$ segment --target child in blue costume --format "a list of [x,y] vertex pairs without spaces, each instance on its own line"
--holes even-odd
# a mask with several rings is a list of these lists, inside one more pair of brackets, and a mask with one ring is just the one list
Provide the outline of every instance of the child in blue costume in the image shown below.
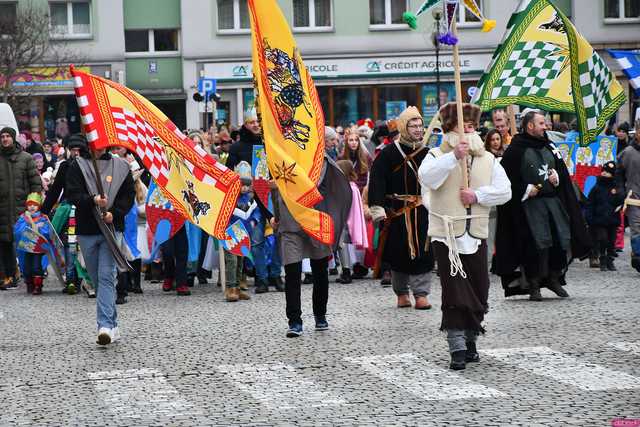
[[[242,161],[234,169],[240,176],[242,185],[241,190],[234,213],[229,223],[232,224],[239,220],[242,222],[250,237],[251,231],[261,220],[261,215],[254,198],[252,186],[251,169],[250,165],[246,162]],[[228,302],[234,302],[240,300],[246,300],[251,299],[246,289],[239,287],[243,273],[244,257],[233,254],[225,250],[224,257],[226,269],[225,274],[226,285],[225,298]]]
[[42,196],[38,193],[32,193],[27,197],[26,206],[26,210],[18,219],[14,227],[14,239],[17,243],[17,248],[18,252],[23,252],[21,269],[23,273],[24,280],[27,286],[27,292],[36,295],[42,294],[43,278],[44,274],[42,262],[43,256],[46,252],[45,245],[51,243],[47,240],[50,233],[50,224],[46,216],[39,211],[42,203]]

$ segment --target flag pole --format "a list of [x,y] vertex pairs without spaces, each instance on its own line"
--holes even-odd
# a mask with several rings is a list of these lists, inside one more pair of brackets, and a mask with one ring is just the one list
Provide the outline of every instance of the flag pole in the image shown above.
[[[464,140],[464,128],[463,113],[462,96],[461,75],[458,43],[453,45],[453,53],[454,73],[456,97],[457,119],[458,132],[460,136],[460,141]],[[460,166],[462,170],[463,182],[463,189],[467,189],[469,185],[467,166],[467,159],[465,158],[460,160]],[[457,38],[457,29],[455,15],[452,20],[452,35]]]
[[512,138],[517,133],[516,124],[516,120],[514,108],[512,104],[511,104],[507,106],[507,113],[510,123],[510,131]]
[[221,241],[218,241],[219,245],[218,244],[219,252],[219,265],[220,281],[223,294],[224,295],[226,291],[226,269],[224,255],[224,250]]

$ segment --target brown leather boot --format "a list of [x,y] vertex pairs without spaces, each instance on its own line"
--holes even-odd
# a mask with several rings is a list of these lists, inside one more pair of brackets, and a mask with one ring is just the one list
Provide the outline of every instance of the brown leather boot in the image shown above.
[[415,296],[415,304],[414,308],[417,310],[428,310],[432,308],[432,306],[429,301],[426,295],[422,296]]
[[411,307],[411,300],[408,294],[397,295],[397,307],[400,308],[404,308]]
[[225,293],[225,298],[227,302],[235,302],[239,300],[239,293],[238,288],[233,287],[235,288],[226,288]]
[[239,300],[250,300],[251,298],[248,292],[245,290],[241,288],[238,289],[238,294]]

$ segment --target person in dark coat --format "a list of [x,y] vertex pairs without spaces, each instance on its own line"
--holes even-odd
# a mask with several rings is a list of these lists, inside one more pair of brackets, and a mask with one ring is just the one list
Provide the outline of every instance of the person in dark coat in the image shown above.
[[[96,181],[96,171],[89,160],[79,155],[68,168],[65,189],[69,202],[76,206],[77,226],[76,230],[81,251],[92,283],[97,284],[97,321],[98,331],[97,344],[107,345],[119,339],[116,305],[116,278],[118,266],[112,243],[120,245],[124,228],[125,216],[133,206],[135,194],[134,182],[129,166],[125,160],[113,156],[104,149],[95,150],[97,166],[105,195],[100,195]],[[115,242],[111,241],[110,234],[106,229],[111,229],[115,237]]]
[[10,127],[5,127],[0,130],[0,291],[16,286],[14,279],[16,272],[16,255],[14,246],[13,231],[14,224],[23,212],[28,195],[32,193],[40,193],[42,189],[42,181],[37,171],[36,165],[31,155],[23,151],[16,141],[16,131]]
[[531,111],[524,116],[522,125],[524,132],[514,136],[501,161],[512,186],[512,199],[498,208],[496,242],[495,273],[500,276],[506,296],[529,294],[531,300],[541,301],[540,287],[547,287],[561,297],[567,297],[565,275],[571,258],[582,259],[589,256],[591,241],[567,168],[561,156],[546,135],[546,127],[544,115],[537,111]]
[[601,174],[598,178],[596,184],[589,193],[585,216],[599,253],[600,271],[617,271],[614,265],[615,251],[615,245],[617,229],[621,221],[620,210],[624,202],[625,195],[617,189],[615,180],[616,166],[615,162],[609,161],[603,165]]
[[390,264],[393,288],[397,298],[397,307],[411,307],[410,286],[415,299],[415,309],[431,309],[427,296],[431,287],[429,274],[434,266],[434,259],[427,242],[428,213],[421,200],[421,186],[419,182],[418,169],[428,152],[422,141],[424,130],[422,117],[416,107],[409,107],[397,118],[400,141],[385,146],[373,162],[370,173],[368,199],[373,220],[376,223],[384,220],[378,251],[382,250],[381,261]]

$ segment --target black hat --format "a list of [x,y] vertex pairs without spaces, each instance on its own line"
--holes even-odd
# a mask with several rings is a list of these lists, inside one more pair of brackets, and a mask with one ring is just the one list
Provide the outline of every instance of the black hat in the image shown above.
[[6,133],[10,134],[15,143],[16,139],[16,130],[11,127],[5,127],[0,130],[0,134]]
[[87,150],[88,148],[88,143],[85,136],[81,134],[74,134],[70,136],[69,136],[66,142],[66,145],[69,149],[74,148],[79,148]]
[[616,169],[616,163],[613,161],[607,161],[602,167],[602,171],[610,173],[611,175],[615,175]]

